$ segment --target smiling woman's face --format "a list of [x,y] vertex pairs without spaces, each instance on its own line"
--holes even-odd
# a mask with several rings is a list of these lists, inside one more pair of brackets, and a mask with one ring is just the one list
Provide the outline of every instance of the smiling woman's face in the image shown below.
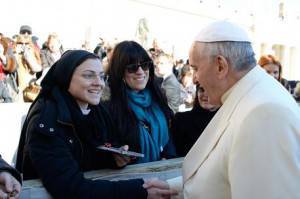
[[99,59],[87,59],[81,64],[76,68],[73,74],[68,91],[75,98],[81,109],[86,109],[89,104],[94,105],[95,105],[99,104],[102,91],[105,85],[104,78],[105,76],[102,65]]
[[[145,89],[146,86],[149,79],[149,67],[148,70],[145,66],[144,69],[140,66],[135,72],[131,71],[127,71],[129,70],[125,69],[124,79],[126,82],[126,83],[132,90],[137,91],[137,92],[142,90]],[[147,64],[145,63],[140,63],[143,64]]]

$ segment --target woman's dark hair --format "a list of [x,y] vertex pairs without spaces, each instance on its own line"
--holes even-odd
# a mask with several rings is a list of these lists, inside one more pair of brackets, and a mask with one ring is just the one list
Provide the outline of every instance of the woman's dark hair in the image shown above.
[[[109,79],[108,81],[111,93],[111,98],[108,106],[112,117],[117,127],[120,134],[120,144],[126,144],[130,143],[131,150],[140,150],[139,144],[139,136],[138,129],[137,120],[133,112],[129,107],[127,98],[126,89],[127,87],[124,78],[125,72],[125,68],[127,65],[152,61],[152,60],[146,51],[141,45],[134,41],[124,41],[116,45],[112,55],[111,60],[109,64],[109,68],[108,73]],[[149,79],[146,86],[150,91],[154,100],[157,102],[166,116],[168,123],[173,115],[168,106],[166,98],[162,93],[158,82],[155,76],[154,71],[154,65],[152,64],[149,69]]]

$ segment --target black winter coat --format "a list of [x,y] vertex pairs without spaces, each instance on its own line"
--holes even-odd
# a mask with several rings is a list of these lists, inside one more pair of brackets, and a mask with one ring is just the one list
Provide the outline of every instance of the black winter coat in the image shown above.
[[172,123],[172,128],[171,130],[176,150],[177,155],[181,157],[186,155],[197,140],[204,130],[217,111],[209,111],[197,106],[198,107],[194,107],[191,111],[181,112],[175,113],[175,117]]
[[[141,179],[113,182],[105,180],[93,180],[85,179],[83,175],[83,171],[93,170],[115,166],[111,153],[102,152],[92,148],[79,138],[74,127],[70,113],[59,91],[54,89],[52,92],[52,98],[40,98],[33,104],[24,124],[19,145],[17,161],[17,168],[23,173],[24,179],[40,178],[48,192],[55,198],[97,198],[116,199],[129,197],[134,199],[147,198],[147,192],[141,185],[145,182]],[[106,120],[107,126],[112,126],[105,110],[100,106],[100,110]]]

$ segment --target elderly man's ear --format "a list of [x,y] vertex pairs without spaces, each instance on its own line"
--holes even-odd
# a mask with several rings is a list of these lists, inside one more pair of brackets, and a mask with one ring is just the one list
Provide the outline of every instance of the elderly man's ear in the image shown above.
[[229,69],[229,64],[228,62],[224,56],[218,55],[216,58],[217,71],[218,77],[220,79],[222,79],[228,75]]

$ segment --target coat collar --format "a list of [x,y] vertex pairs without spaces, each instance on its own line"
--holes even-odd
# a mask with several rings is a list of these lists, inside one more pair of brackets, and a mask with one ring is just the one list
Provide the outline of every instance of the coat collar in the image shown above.
[[250,71],[231,88],[226,92],[222,98],[224,103],[208,125],[203,132],[200,137],[196,142],[189,152],[185,158],[183,165],[183,181],[186,182],[197,170],[206,160],[217,145],[220,139],[225,131],[227,127],[230,123],[231,116],[244,96],[246,96],[249,91],[250,90],[267,75],[258,65]]
[[57,120],[66,123],[72,123],[72,119],[70,111],[67,105],[63,96],[62,95],[60,90],[56,87],[55,87],[52,92],[52,94],[55,99],[57,103],[57,107],[58,113]]
[[57,87],[54,87],[52,91],[51,92],[52,100],[46,100],[45,103],[44,108],[41,113],[41,115],[39,119],[38,126],[40,132],[49,135],[54,135],[56,134],[57,124],[58,120],[61,123],[71,125],[72,123],[72,119],[71,114],[63,97],[60,91]]

